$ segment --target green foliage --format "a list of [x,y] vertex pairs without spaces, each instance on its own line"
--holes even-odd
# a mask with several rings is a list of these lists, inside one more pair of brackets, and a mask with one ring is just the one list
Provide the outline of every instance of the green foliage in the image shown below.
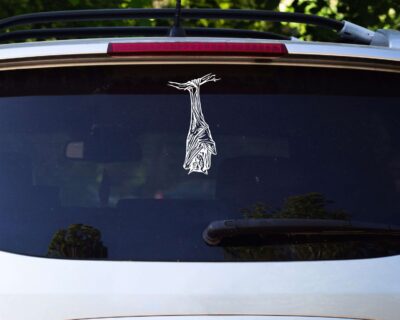
[[[354,253],[355,247],[354,243],[345,242],[343,243],[326,243],[294,244],[278,246],[240,247],[224,247],[227,260],[285,260],[289,258],[296,260],[315,260],[333,258],[342,258]],[[257,203],[251,208],[246,208],[241,210],[245,218],[258,219],[264,218],[279,219],[334,219],[345,220],[349,219],[349,215],[342,210],[330,210],[329,205],[333,203],[325,199],[323,194],[315,192],[311,192],[303,195],[297,195],[289,197],[285,200],[281,209],[274,210],[269,206],[261,202]]]
[[[399,29],[400,21],[400,2],[395,0],[314,0],[297,0],[291,1],[291,5],[286,10],[314,14],[340,20],[347,20],[374,30],[381,28],[386,28]],[[299,31],[302,38],[310,40],[316,38],[324,37],[324,30],[314,28],[311,26],[300,26]]]
[[[396,246],[396,242],[383,240],[369,242],[365,241],[344,241],[312,243],[295,243],[280,245],[224,247],[225,259],[230,261],[235,260],[241,261],[246,260],[250,261],[305,260],[348,259],[387,255]],[[325,199],[324,194],[314,192],[301,195],[297,195],[289,197],[285,200],[281,209],[273,209],[265,203],[257,203],[252,207],[241,210],[245,218],[258,219],[262,218],[266,219],[270,218],[281,219],[327,219],[350,220],[350,215],[344,211],[339,209],[328,209],[334,203]]]
[[16,15],[21,14],[45,11],[75,10],[81,9],[104,8],[116,8],[121,6],[124,1],[122,0],[51,0],[2,0],[0,3],[0,17],[3,18]]
[[[394,0],[274,0],[262,0],[182,0],[183,8],[210,8],[233,9],[249,9],[272,10],[313,14],[341,20],[348,20],[372,29],[385,28],[399,29],[400,23],[400,1]],[[176,0],[64,0],[2,0],[0,4],[0,18],[21,14],[44,11],[71,10],[101,8],[152,8],[173,7]],[[197,21],[185,21],[184,25],[189,26],[216,27],[227,27],[271,31],[299,37],[306,40],[332,40],[337,37],[333,31],[295,23],[281,23],[217,20],[209,20],[201,19]],[[82,26],[91,25],[166,25],[170,23],[163,20],[136,20],[117,21],[74,23]],[[64,22],[52,25],[65,26]]]
[[333,202],[324,199],[326,198],[320,193],[315,192],[302,195],[294,196],[287,198],[284,204],[282,211],[278,213],[278,217],[285,218],[298,218],[321,219],[348,219],[348,215],[342,210],[330,210],[326,207]]
[[54,258],[65,258],[88,259],[107,259],[107,249],[103,244],[101,240],[101,232],[97,229],[90,226],[79,224],[72,224],[66,229],[61,229],[55,233],[49,246],[47,256]]
[[[250,9],[271,10],[312,14],[340,20],[348,20],[361,25],[372,29],[385,28],[399,29],[400,25],[400,1],[394,0],[284,0],[273,0],[269,1],[259,0],[234,0],[230,1],[224,0],[183,0],[183,6],[189,8],[210,8],[233,9]],[[209,22],[200,21],[194,24],[202,26],[232,27],[251,28],[257,30],[271,31],[283,33],[299,37],[306,40],[332,40],[336,38],[335,33],[329,30],[308,25],[303,25],[295,23],[287,23],[275,24],[263,22],[234,22],[220,20],[222,21]],[[172,6],[175,0],[163,1],[168,6]]]
[[268,218],[283,219],[287,218],[308,219],[348,219],[348,214],[342,210],[339,209],[331,210],[328,207],[333,201],[326,200],[323,194],[316,192],[313,192],[302,195],[289,196],[284,202],[282,209],[274,210],[266,204],[261,202],[257,203],[251,208],[245,208],[241,210],[245,218]]

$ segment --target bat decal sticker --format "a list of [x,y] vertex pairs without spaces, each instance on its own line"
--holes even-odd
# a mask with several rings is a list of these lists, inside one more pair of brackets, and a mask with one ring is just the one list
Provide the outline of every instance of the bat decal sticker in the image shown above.
[[219,80],[214,74],[208,74],[200,78],[194,79],[184,83],[180,83],[169,81],[168,85],[177,89],[189,91],[191,104],[191,114],[189,130],[186,141],[186,154],[183,166],[184,169],[189,171],[188,174],[195,172],[199,172],[207,175],[211,165],[211,155],[216,155],[217,153],[215,141],[213,140],[209,126],[206,122],[202,111],[200,97],[200,86],[208,82],[215,82]]

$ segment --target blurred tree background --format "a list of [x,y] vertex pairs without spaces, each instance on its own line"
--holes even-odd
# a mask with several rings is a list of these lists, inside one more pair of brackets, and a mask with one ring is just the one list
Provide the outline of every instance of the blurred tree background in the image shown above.
[[[182,0],[183,8],[210,8],[233,9],[251,9],[274,10],[289,12],[298,12],[323,16],[343,20],[348,20],[372,29],[385,28],[400,29],[400,0],[394,0],[195,0]],[[44,11],[104,8],[157,8],[174,7],[175,0],[1,0],[0,5],[0,18],[21,14]],[[251,28],[256,30],[273,31],[295,36],[305,40],[331,40],[335,35],[328,30],[323,30],[311,26],[307,26],[294,23],[286,23],[276,24],[264,22],[239,22],[219,20],[215,21],[199,20],[201,21],[188,21],[184,24],[188,26],[219,27]],[[144,21],[105,22],[108,25],[166,25],[167,21]],[[97,25],[100,23],[80,23],[80,25]],[[56,24],[60,26],[65,24]]]

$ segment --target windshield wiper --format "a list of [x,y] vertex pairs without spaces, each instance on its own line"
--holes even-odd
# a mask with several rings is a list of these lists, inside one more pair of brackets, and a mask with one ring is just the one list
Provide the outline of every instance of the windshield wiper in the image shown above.
[[203,238],[206,243],[211,246],[250,245],[282,244],[333,241],[366,240],[370,240],[386,238],[400,238],[400,226],[367,223],[343,220],[311,219],[239,219],[237,220],[222,220],[211,222],[207,228],[203,231]]

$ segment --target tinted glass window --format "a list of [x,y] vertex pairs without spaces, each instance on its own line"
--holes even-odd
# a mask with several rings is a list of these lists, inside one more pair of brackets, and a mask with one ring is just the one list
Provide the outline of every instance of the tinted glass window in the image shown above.
[[[358,258],[399,254],[400,244],[397,238],[336,240],[313,243],[287,243],[268,245],[210,247],[203,241],[202,232],[211,221],[230,219],[327,219],[366,222],[376,224],[400,224],[400,120],[398,74],[282,67],[198,66],[155,67],[92,67],[3,72],[0,76],[0,249],[23,254],[61,258],[170,261],[299,260]],[[209,73],[215,74],[215,81],[185,83]],[[169,80],[180,83],[167,86]]]

